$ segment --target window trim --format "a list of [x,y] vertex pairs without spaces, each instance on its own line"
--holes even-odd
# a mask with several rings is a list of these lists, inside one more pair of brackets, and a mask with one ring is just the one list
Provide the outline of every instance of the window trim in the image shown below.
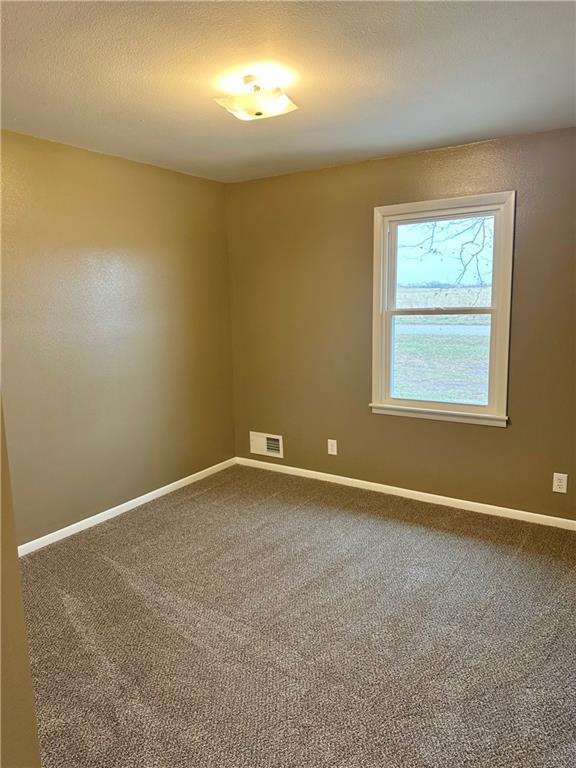
[[[374,209],[373,329],[372,384],[372,401],[370,405],[373,413],[505,427],[508,423],[507,402],[511,296],[514,234],[515,191],[492,193],[378,207]],[[491,307],[453,307],[442,309],[441,314],[491,314],[491,338],[489,370],[489,403],[485,406],[392,398],[388,391],[390,356],[390,318],[396,314],[416,314],[416,308],[390,308],[396,259],[392,258],[394,225],[398,222],[463,215],[493,215],[495,219],[494,240],[494,269]],[[426,308],[418,308],[418,313],[426,314]]]

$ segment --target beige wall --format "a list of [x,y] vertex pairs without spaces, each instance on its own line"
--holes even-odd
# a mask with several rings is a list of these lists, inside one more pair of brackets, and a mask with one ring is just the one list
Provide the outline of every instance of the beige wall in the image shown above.
[[[355,165],[236,184],[227,187],[228,235],[232,272],[236,453],[247,457],[249,429],[285,435],[285,463],[434,493],[560,516],[574,517],[574,476],[568,497],[551,493],[552,471],[574,471],[575,382],[574,378],[575,132],[561,131],[394,157]],[[509,390],[510,426],[505,429],[371,414],[368,404],[371,396],[371,320],[372,222],[374,206],[510,189],[518,191]],[[327,456],[326,439],[338,438],[339,456]]]
[[18,543],[27,541],[155,489],[233,455],[228,275],[223,217],[224,185],[12,133],[3,133],[3,339],[4,395]]
[[[567,497],[550,492],[552,471],[574,472],[575,379],[574,374],[574,132],[559,131],[402,156],[344,167],[224,186],[173,172],[10,133],[3,133],[3,337],[5,404],[19,543],[68,525],[233,455],[248,455],[249,429],[285,434],[286,463],[420,490],[574,518],[574,482]],[[510,427],[503,429],[375,415],[370,412],[372,219],[373,206],[505,189],[518,190],[510,378]],[[227,237],[232,279],[235,414],[233,421]],[[326,455],[326,438],[339,440],[339,456]]]
[[8,460],[5,445],[4,423],[2,418],[1,443],[1,524],[0,530],[1,546],[1,682],[0,704],[1,714],[0,765],[4,768],[40,768],[40,764],[32,684],[29,665],[22,599],[20,588],[20,574],[14,533]]

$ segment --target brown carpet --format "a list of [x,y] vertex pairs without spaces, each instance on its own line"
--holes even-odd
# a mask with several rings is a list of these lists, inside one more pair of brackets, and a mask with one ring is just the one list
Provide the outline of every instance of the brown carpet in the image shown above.
[[24,558],[22,568],[44,768],[565,768],[576,765],[576,535],[566,531],[463,512],[365,491],[253,469],[235,467]]

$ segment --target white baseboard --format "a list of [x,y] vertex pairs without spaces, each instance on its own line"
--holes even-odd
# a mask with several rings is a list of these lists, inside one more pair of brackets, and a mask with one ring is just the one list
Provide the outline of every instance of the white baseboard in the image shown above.
[[328,473],[243,457],[236,457],[236,463],[245,466],[253,467],[281,473],[305,477],[407,498],[438,505],[446,506],[480,513],[576,531],[576,520],[556,517],[473,501],[454,498],[377,483]]
[[229,459],[201,470],[193,474],[136,498],[92,516],[19,546],[17,555],[22,556],[105,521],[186,486],[196,482],[236,464],[236,458]]
[[478,502],[448,497],[420,491],[411,490],[369,481],[312,470],[243,457],[234,457],[224,461],[141,496],[19,546],[18,555],[22,556],[126,512],[232,466],[236,464],[251,467],[369,490],[386,494],[399,496],[424,502],[532,523],[576,531],[576,520],[572,520]]

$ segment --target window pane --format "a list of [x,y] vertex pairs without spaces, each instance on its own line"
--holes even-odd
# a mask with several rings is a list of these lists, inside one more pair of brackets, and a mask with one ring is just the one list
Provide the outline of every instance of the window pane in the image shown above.
[[482,307],[491,306],[491,293],[493,264],[494,216],[480,216],[397,224],[396,297],[396,306],[401,308],[477,306]]
[[393,398],[464,404],[488,405],[489,364],[491,316],[487,314],[469,315],[405,315],[392,317],[391,372],[391,394]]

